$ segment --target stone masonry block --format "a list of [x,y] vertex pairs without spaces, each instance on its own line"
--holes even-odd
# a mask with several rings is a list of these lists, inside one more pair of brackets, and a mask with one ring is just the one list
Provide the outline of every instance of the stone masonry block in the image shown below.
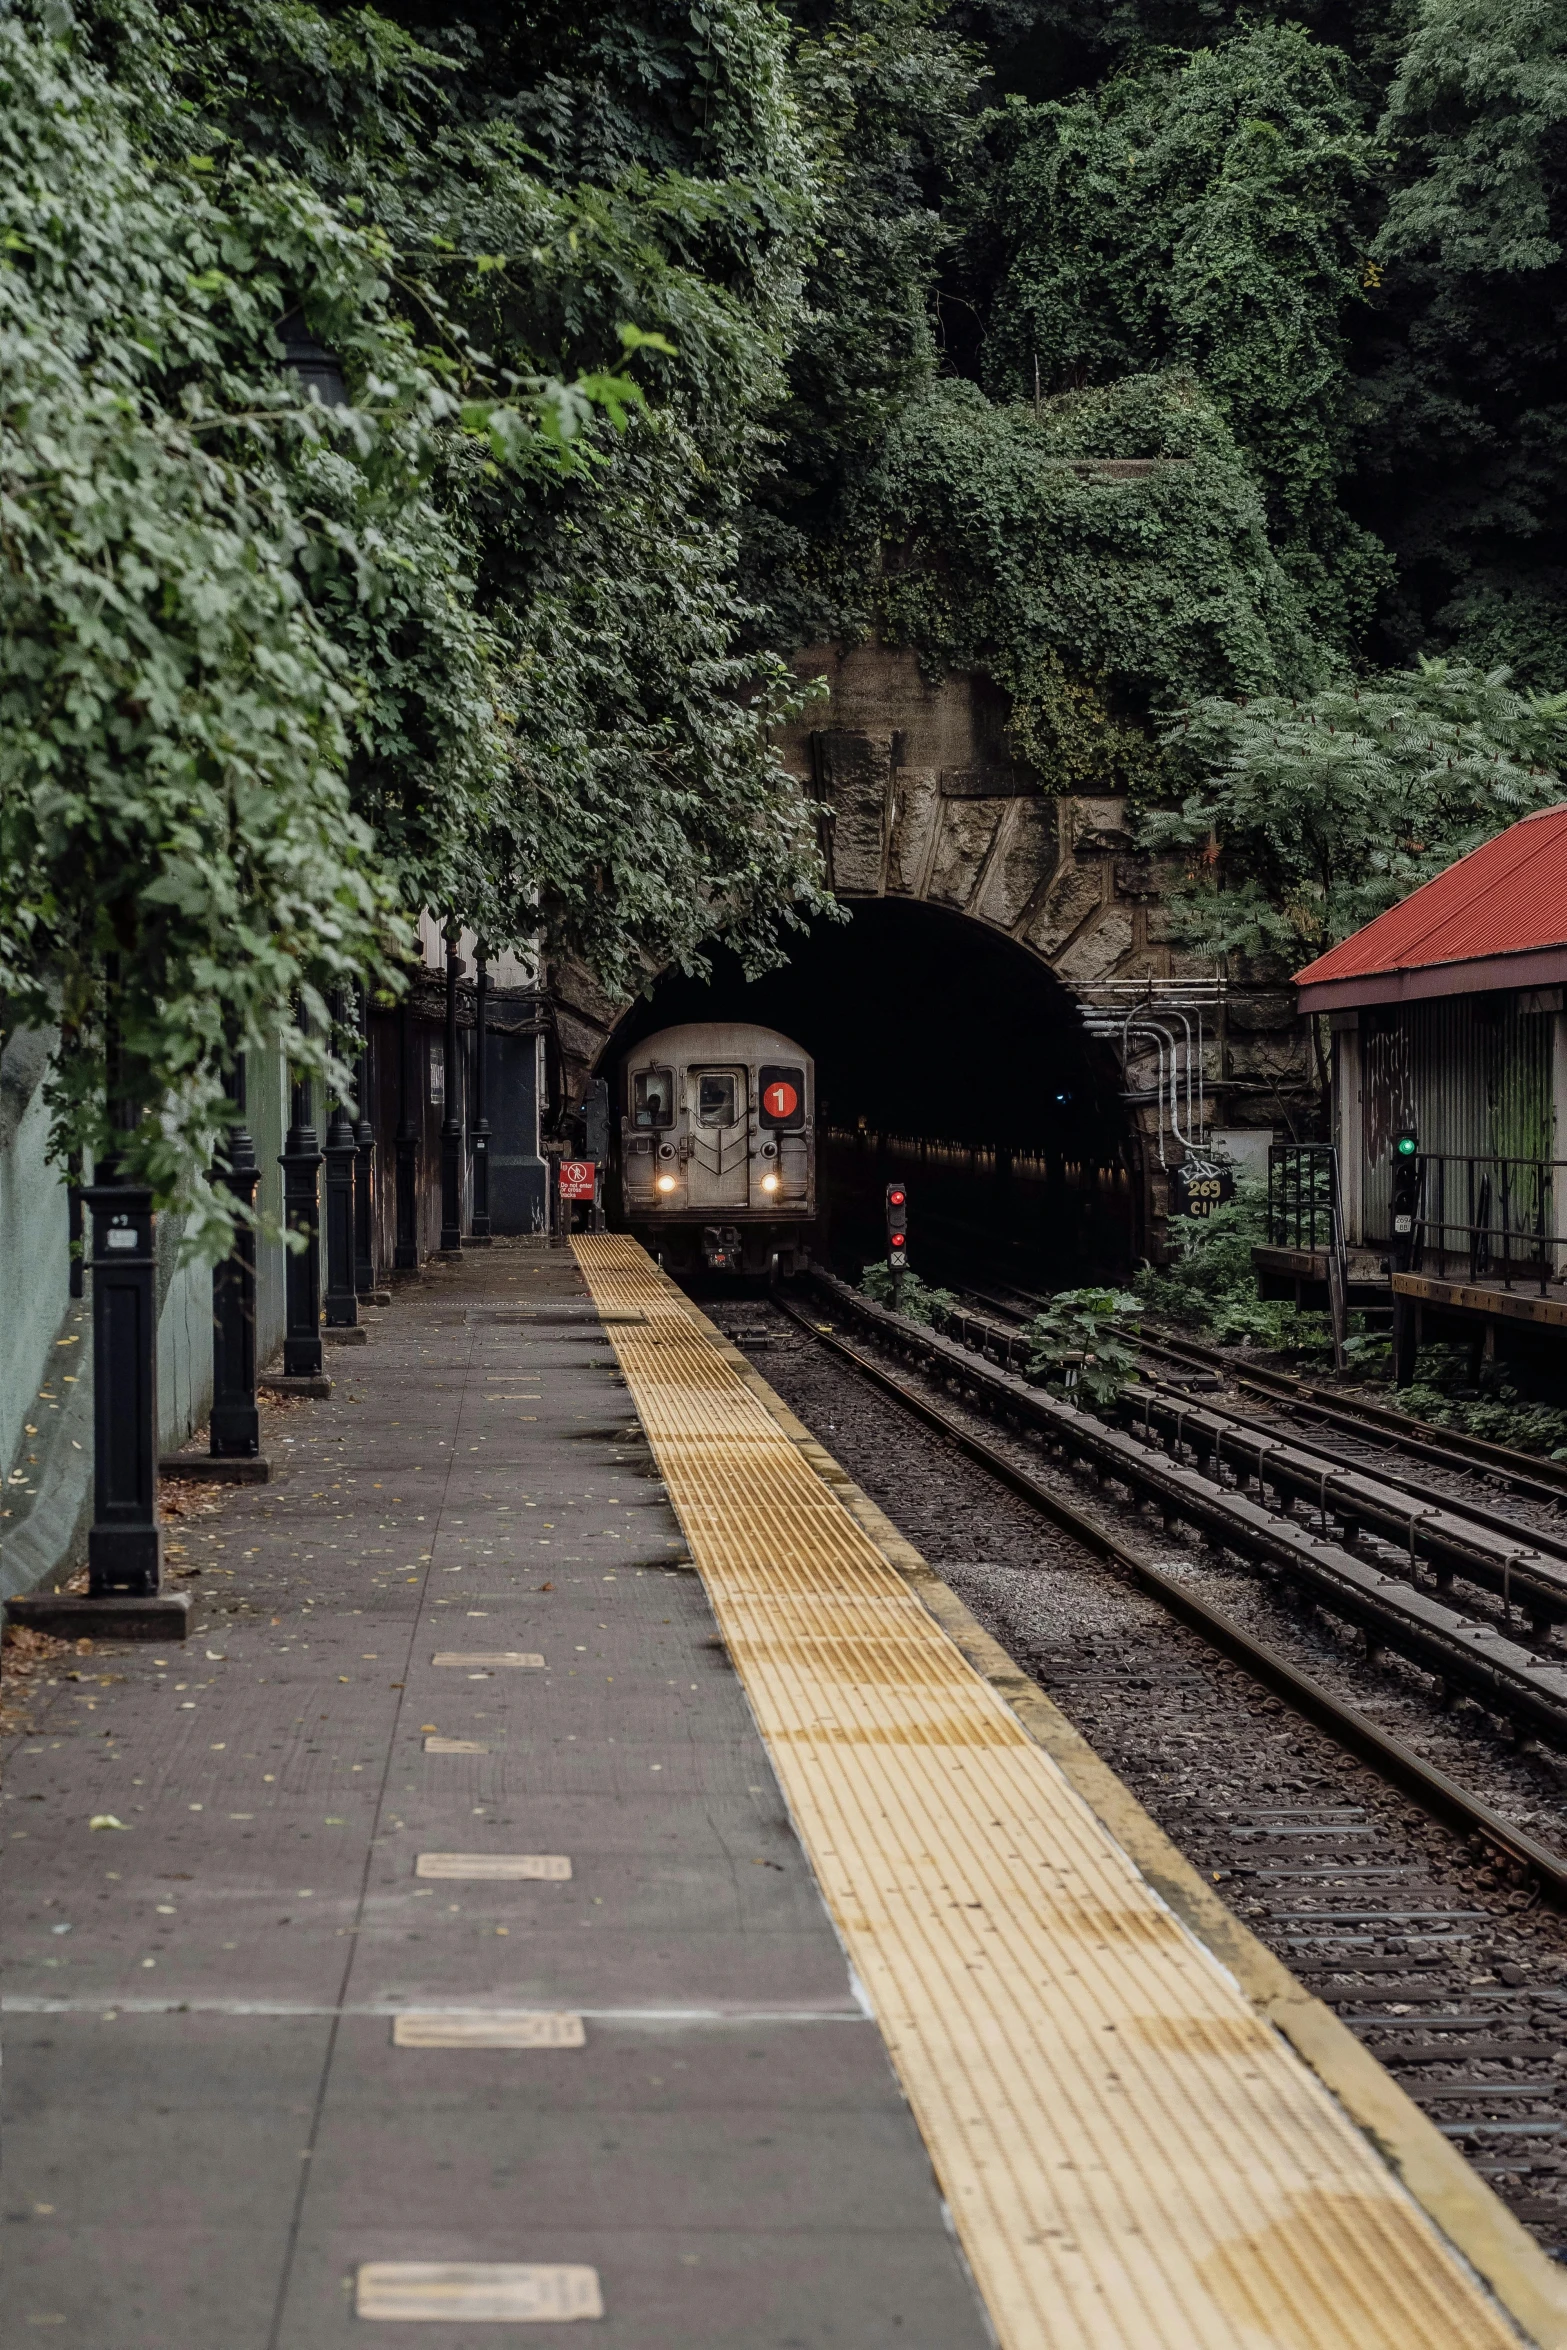
[[833,810],[831,838],[831,876],[834,889],[849,895],[880,895],[883,884],[883,856],[892,777],[893,734],[824,731],[815,737],[820,792]]
[[1099,869],[1069,865],[1058,874],[1042,905],[1023,933],[1025,942],[1047,959],[1053,959],[1075,930],[1103,903],[1103,875]]
[[1083,986],[1108,977],[1131,951],[1134,940],[1133,917],[1125,910],[1108,909],[1094,925],[1074,941],[1054,964],[1059,977],[1069,985]]
[[935,769],[898,767],[893,774],[894,821],[888,864],[888,891],[894,893],[918,896],[940,810],[938,773]]
[[927,900],[960,908],[968,906],[986,858],[995,839],[1008,802],[993,799],[943,801],[941,829]]
[[1059,855],[1059,828],[1056,808],[1050,801],[1016,801],[1010,825],[993,861],[973,909],[982,919],[1011,930],[1040,886],[1056,868]]

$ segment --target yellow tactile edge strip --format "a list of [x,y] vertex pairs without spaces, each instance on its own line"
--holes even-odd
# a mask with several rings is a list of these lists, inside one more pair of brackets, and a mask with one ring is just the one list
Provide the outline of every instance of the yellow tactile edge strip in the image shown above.
[[[875,2007],[992,2317],[1008,2350],[1153,2350],[1153,2345],[1446,2350],[1516,2339],[1498,2310],[1426,2229],[1393,2174],[1538,2344],[1567,2344],[1565,2284],[1457,2155],[1352,2038],[1227,1911],[1116,1779],[726,1342],[631,1242],[595,1236],[575,1245],[596,1299],[648,1310],[645,1329],[614,1334],[617,1351],[831,1910]],[[957,1880],[1000,1898],[985,1946],[954,1912]],[[1112,2069],[1086,2028],[1096,1998],[1123,2027]],[[810,1583],[829,1497],[838,1500],[830,1582]],[[775,1554],[757,1555],[758,1505]],[[1006,1870],[1024,1850],[1041,1877]],[[848,1627],[824,1639],[826,1608]]]
[[1234,1914],[1047,1694],[1026,1676],[950,1587],[762,1380],[738,1350],[729,1351],[739,1373],[980,1674],[996,1688],[1163,1899],[1236,1979],[1259,2012],[1286,2038],[1395,2170],[1415,2198],[1540,2350],[1567,2350],[1567,2278],[1352,2032]]

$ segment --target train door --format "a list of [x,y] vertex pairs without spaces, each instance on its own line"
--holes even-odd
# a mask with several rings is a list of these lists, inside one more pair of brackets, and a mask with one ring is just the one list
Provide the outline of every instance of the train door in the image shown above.
[[749,1204],[749,1109],[747,1072],[742,1065],[690,1069],[687,1074],[687,1123],[690,1152],[687,1169],[687,1208],[694,1211],[743,1208]]

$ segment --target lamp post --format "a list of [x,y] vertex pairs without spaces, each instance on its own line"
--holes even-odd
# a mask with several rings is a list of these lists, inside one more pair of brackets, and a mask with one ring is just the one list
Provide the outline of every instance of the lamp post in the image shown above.
[[445,1061],[444,1113],[441,1132],[442,1216],[440,1247],[443,1256],[460,1255],[462,1244],[461,1217],[462,1204],[463,1098],[458,1076],[458,1028],[457,1005],[459,927],[453,918],[446,924]]
[[362,985],[359,990],[358,1017],[362,1044],[356,1061],[355,1084],[359,1115],[355,1129],[356,1153],[354,1176],[354,1272],[356,1292],[362,1301],[375,1302],[376,1286],[374,1210],[375,1134],[369,1111],[370,1069],[368,992]]
[[491,1240],[489,1197],[489,1169],[491,1130],[487,1115],[487,1021],[490,980],[487,948],[481,940],[476,947],[476,996],[474,1110],[472,1133],[472,1203],[469,1245],[490,1246]]
[[[345,1101],[335,1101],[324,1142],[326,1259],[325,1323],[345,1343],[348,1332],[359,1332],[355,1268],[354,1179],[359,1142]],[[346,1023],[346,997],[340,989],[333,996],[333,1025],[340,1031]]]
[[[318,1174],[323,1159],[313,1124],[312,1084],[308,1074],[301,1071],[291,1089],[291,1121],[279,1163],[284,1171],[285,1224],[289,1232],[300,1235],[303,1245],[287,1252],[285,1263],[285,1314],[284,1379],[320,1380],[325,1373],[320,1324],[320,1250]],[[306,1014],[301,1003],[297,1017],[301,1034],[306,1033]]]

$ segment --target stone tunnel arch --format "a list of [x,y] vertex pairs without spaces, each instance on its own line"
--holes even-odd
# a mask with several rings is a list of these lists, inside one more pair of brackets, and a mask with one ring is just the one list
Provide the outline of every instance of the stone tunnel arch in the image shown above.
[[[825,677],[830,692],[781,737],[786,763],[826,811],[822,840],[831,886],[850,911],[925,908],[950,938],[952,955],[998,948],[1014,973],[1032,968],[1055,994],[1060,1017],[1080,1031],[1075,1007],[1116,983],[1212,977],[1213,962],[1182,950],[1165,896],[1169,872],[1136,848],[1124,798],[1061,793],[1012,758],[1007,741],[1008,704],[991,679],[968,671],[927,679],[911,651],[874,643],[809,648],[795,658],[802,678]],[[1311,1132],[1316,1103],[1305,1034],[1287,987],[1241,978],[1229,980],[1205,1059],[1212,1121],[1228,1133],[1256,1137]],[[1136,1251],[1160,1254],[1169,1195],[1158,1153],[1151,1071],[1113,1069],[1108,1052],[1100,1066],[1100,1094],[1113,1099],[1134,1199],[1131,1220]],[[572,1096],[641,1029],[637,1009],[610,1002],[583,972],[568,966],[553,973],[568,1091]],[[995,1006],[995,1025],[1005,1030],[1006,1003]]]
[[816,1059],[822,1189],[831,1200],[834,1243],[862,1256],[880,1254],[881,1186],[895,1174],[917,1186],[923,1267],[984,1254],[1040,1276],[1122,1270],[1141,1245],[1140,1156],[1112,1050],[1086,1032],[1067,993],[1042,962],[951,910],[889,897],[854,901],[846,923],[818,923],[785,967],[748,984],[733,956],[720,950],[709,981],[666,972],[647,997],[628,1007],[602,1045],[598,1066],[607,1077],[642,1038],[665,1026],[712,1018],[749,1020],[792,1036]]

